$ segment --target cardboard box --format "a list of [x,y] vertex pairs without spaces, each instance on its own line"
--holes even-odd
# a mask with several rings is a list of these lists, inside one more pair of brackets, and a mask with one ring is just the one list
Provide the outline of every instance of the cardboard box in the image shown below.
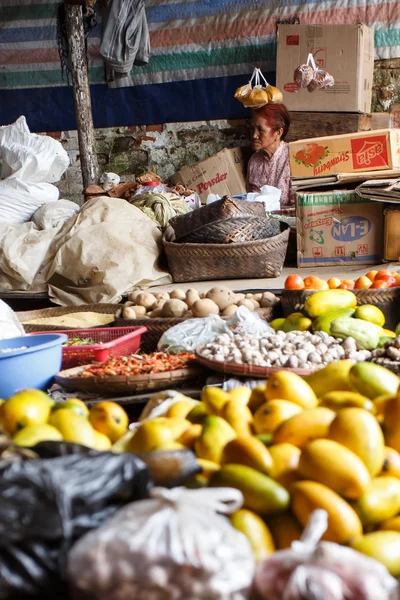
[[200,198],[202,203],[205,204],[210,193],[217,194],[221,196],[246,193],[245,168],[243,154],[240,148],[233,149],[224,149],[211,157],[191,166],[182,169],[171,178],[174,183],[181,183],[187,187],[196,191]]
[[351,173],[400,168],[400,129],[384,129],[368,132],[360,132],[334,136],[330,136],[296,141],[289,144],[290,166],[291,176],[302,178],[316,177],[339,173]]
[[400,208],[389,208],[384,211],[384,252],[383,259],[386,261],[400,261]]
[[[351,112],[370,112],[371,106],[374,58],[374,30],[364,25],[278,25],[277,68],[277,87],[283,92],[283,101],[289,110],[298,111]],[[305,88],[300,89],[294,82],[294,71],[300,65],[305,63],[309,53],[313,54],[316,65],[328,71],[335,78],[335,85],[330,88],[310,92]]]
[[306,192],[297,194],[296,220],[297,234],[297,261],[298,267],[322,266],[330,266],[334,264],[377,264],[381,261],[382,255],[383,207],[382,203],[363,200],[353,191]]

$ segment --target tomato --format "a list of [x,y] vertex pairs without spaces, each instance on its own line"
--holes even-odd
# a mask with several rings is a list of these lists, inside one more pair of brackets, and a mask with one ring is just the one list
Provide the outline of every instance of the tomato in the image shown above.
[[301,290],[305,288],[305,285],[301,276],[296,274],[291,274],[286,278],[285,283],[284,285],[285,289],[292,290]]

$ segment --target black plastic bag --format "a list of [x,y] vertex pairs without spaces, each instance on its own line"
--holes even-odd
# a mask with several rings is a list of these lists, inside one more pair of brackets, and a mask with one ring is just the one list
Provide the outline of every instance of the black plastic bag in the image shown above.
[[43,600],[63,600],[68,598],[64,575],[67,554],[72,544],[84,534],[102,524],[126,503],[148,497],[150,486],[149,473],[145,464],[134,455],[127,453],[96,452],[74,444],[50,442],[37,445],[34,449],[42,458],[35,460],[11,464],[0,471],[0,600],[21,600],[28,597]]

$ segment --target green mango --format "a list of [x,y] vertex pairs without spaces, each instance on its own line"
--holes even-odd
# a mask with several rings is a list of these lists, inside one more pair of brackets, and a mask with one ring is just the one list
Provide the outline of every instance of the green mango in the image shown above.
[[313,320],[312,327],[313,331],[322,331],[330,335],[331,333],[331,323],[336,319],[343,317],[352,317],[356,311],[353,309],[344,309],[340,310],[326,313],[320,316]]
[[350,384],[354,390],[373,400],[379,396],[386,395],[395,396],[399,388],[400,382],[400,378],[391,371],[380,365],[370,362],[358,362],[350,369],[349,378]]

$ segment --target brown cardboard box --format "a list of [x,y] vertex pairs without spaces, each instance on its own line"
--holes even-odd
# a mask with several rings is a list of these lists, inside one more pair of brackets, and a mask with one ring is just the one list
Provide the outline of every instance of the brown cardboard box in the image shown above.
[[244,173],[244,161],[242,151],[239,147],[233,149],[224,149],[211,157],[191,166],[182,169],[171,178],[174,183],[181,183],[187,187],[196,191],[200,198],[202,203],[205,204],[209,193],[216,194],[221,196],[246,193],[246,185]]
[[400,261],[400,208],[389,208],[384,211],[384,254],[383,259],[386,261]]
[[290,166],[291,176],[300,178],[324,176],[337,173],[353,173],[389,169],[400,169],[400,129],[383,129],[369,132],[360,132],[334,136],[330,136],[296,141],[289,144]]
[[[371,106],[374,57],[374,30],[364,25],[279,25],[278,30],[277,67],[277,87],[283,92],[283,101],[289,110],[297,111],[352,112],[370,112]],[[322,90],[316,90],[310,93],[306,88],[299,89],[293,80],[295,68],[306,62],[309,53],[313,54],[315,63],[328,71],[335,78],[335,86]]]
[[377,264],[381,262],[382,252],[383,207],[380,202],[367,201],[361,198],[353,191],[306,192],[297,194],[296,220],[297,234],[297,261],[298,267],[330,266],[334,264]]

